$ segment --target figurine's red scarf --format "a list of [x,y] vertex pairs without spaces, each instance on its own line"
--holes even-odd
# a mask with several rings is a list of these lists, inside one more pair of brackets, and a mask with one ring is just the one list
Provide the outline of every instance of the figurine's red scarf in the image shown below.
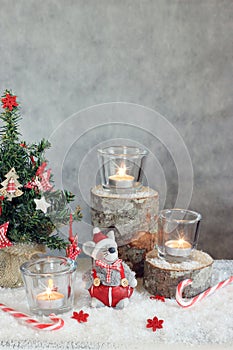
[[111,270],[116,270],[120,272],[121,274],[121,278],[123,278],[122,275],[122,271],[124,274],[124,270],[122,265],[122,261],[121,259],[117,259],[114,263],[110,265],[100,260],[96,260],[95,263],[96,265],[106,269],[107,271],[106,282],[109,283],[111,282]]

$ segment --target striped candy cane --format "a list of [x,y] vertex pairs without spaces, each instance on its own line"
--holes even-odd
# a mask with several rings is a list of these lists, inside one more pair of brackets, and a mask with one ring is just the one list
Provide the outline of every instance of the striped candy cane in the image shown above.
[[29,316],[23,313],[17,311],[12,308],[10,308],[5,305],[1,303],[0,304],[0,309],[3,311],[8,313],[14,317],[17,318],[27,324],[33,328],[41,330],[47,330],[51,331],[53,330],[57,330],[63,327],[64,325],[64,320],[60,318],[58,318],[54,313],[49,316],[52,322],[54,323],[40,323]]
[[179,305],[184,308],[187,308],[193,305],[204,298],[212,294],[217,290],[224,287],[229,284],[233,282],[233,276],[232,276],[228,278],[228,279],[218,283],[218,284],[212,287],[211,287],[193,298],[184,300],[182,297],[183,289],[188,286],[192,284],[192,280],[191,279],[187,279],[179,283],[176,290],[176,300]]

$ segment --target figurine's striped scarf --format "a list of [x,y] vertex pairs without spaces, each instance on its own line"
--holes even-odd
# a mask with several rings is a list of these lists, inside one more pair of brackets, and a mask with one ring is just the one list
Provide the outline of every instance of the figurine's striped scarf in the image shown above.
[[96,260],[95,262],[96,266],[99,266],[106,269],[107,271],[106,282],[109,283],[111,282],[111,270],[116,270],[120,272],[122,271],[122,261],[121,259],[117,259],[114,263],[109,265],[110,264],[104,263],[104,262],[100,260]]

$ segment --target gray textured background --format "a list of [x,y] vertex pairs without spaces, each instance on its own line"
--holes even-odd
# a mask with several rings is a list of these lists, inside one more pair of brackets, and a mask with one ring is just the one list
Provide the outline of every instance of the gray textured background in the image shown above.
[[[83,240],[90,233],[88,199],[89,188],[95,184],[97,168],[96,151],[99,146],[114,143],[138,144],[147,148],[150,152],[146,170],[149,185],[159,191],[161,196],[161,207],[171,207],[175,205],[179,187],[185,187],[188,193],[193,188],[190,208],[201,212],[203,216],[199,246],[215,258],[233,258],[233,206],[232,202],[233,184],[233,164],[232,160],[233,142],[233,0],[123,0],[41,0],[0,0],[0,75],[1,89],[11,88],[22,103],[23,120],[21,126],[23,138],[30,142],[38,141],[43,137],[51,139],[55,148],[50,154],[50,160],[57,177],[60,171],[63,185],[76,193],[85,213],[83,223],[77,226]],[[185,158],[183,165],[178,164],[167,144],[171,141],[176,144],[177,133],[182,137],[190,155],[194,174],[194,178],[186,177],[181,184],[179,175],[185,174],[187,168]],[[174,132],[168,133],[166,140],[161,139],[158,113],[171,124]],[[99,106],[100,104],[120,101],[127,103]],[[123,125],[124,120],[132,125]]]

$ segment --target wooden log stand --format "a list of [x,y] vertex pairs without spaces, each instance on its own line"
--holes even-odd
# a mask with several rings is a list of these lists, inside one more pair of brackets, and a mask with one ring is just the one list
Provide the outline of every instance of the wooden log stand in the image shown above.
[[196,250],[193,251],[191,256],[188,261],[173,263],[160,259],[157,254],[157,250],[153,250],[146,255],[146,259],[144,265],[144,271],[143,284],[146,290],[153,295],[161,295],[167,298],[175,298],[176,288],[179,283],[185,279],[192,279],[193,281],[192,285],[186,288],[185,288],[183,296],[189,298],[198,294],[210,287],[211,280],[213,259],[206,253]]
[[114,228],[116,240],[118,245],[119,257],[125,261],[129,265],[131,269],[135,271],[137,277],[142,277],[144,269],[144,262],[146,254],[154,248],[155,243],[157,236],[157,219],[159,207],[159,199],[158,192],[148,187],[143,187],[134,192],[115,193],[110,191],[106,191],[100,185],[91,189],[91,216],[93,226],[99,227],[103,230],[107,228]]

